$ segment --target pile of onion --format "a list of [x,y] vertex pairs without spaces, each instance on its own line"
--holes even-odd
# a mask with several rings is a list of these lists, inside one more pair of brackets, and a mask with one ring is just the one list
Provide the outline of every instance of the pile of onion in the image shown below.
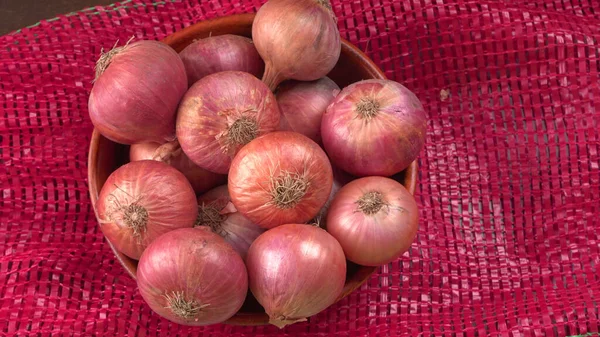
[[327,218],[327,230],[341,245],[348,260],[360,265],[371,266],[377,266],[386,264],[396,259],[409,249],[417,233],[419,216],[417,205],[412,195],[399,183],[391,179],[383,177],[365,177],[351,182],[340,189],[329,208]]
[[308,317],[318,313],[333,304],[340,294],[344,286],[346,274],[346,263],[343,251],[338,242],[324,230],[316,226],[301,224],[286,224],[267,231],[256,240],[250,248],[246,262],[248,270],[250,288],[252,293],[264,308],[270,319],[270,323],[281,328],[292,323],[303,321]]
[[185,154],[197,165],[213,172],[227,174],[232,159],[240,148],[259,136],[277,129],[279,124],[280,112],[274,96],[270,90],[259,80],[248,73],[233,71],[225,71],[206,76],[194,84],[183,97],[178,110],[177,121],[177,137]]
[[396,82],[388,80],[365,80],[353,84],[343,89],[327,109],[322,121],[321,132],[323,144],[332,162],[342,169],[356,176],[391,176],[405,169],[415,160],[424,144],[427,122],[426,113],[418,98],[407,88]]
[[137,272],[138,287],[143,298],[156,313],[176,323],[187,325],[208,325],[225,321],[235,314],[241,307],[246,297],[248,289],[248,277],[245,265],[240,256],[219,236],[213,233],[207,228],[188,228],[172,231],[160,237],[147,248],[139,262]]
[[237,35],[225,34],[227,35],[214,36],[198,40],[187,46],[180,54],[188,76],[188,82],[190,86],[200,79],[211,74],[224,71],[241,71],[249,73],[260,79],[264,71],[264,64],[251,39]]
[[171,166],[161,162],[148,160],[129,163],[119,168],[110,175],[100,192],[96,206],[98,217],[101,221],[101,230],[109,241],[114,245],[117,250],[134,259],[139,259],[146,247],[156,239],[171,230],[193,226],[198,214],[195,193],[184,175]]
[[149,142],[163,143],[175,139],[175,122],[177,107],[188,86],[186,72],[182,61],[174,50],[166,44],[155,41],[138,41],[102,54],[96,65],[96,78],[89,97],[88,107],[91,120],[102,135],[118,143],[129,144]]
[[240,255],[244,260],[251,244],[265,230],[255,224],[237,211],[229,196],[227,185],[223,185],[213,189],[198,198],[198,218],[195,226],[208,226],[217,234],[224,238]]
[[233,203],[239,212],[255,223],[264,228],[271,228],[288,223],[304,223],[315,217],[327,200],[331,191],[333,178],[331,165],[325,153],[315,142],[304,136],[293,132],[280,131],[270,133],[257,138],[241,149],[231,165],[228,181],[229,192]]
[[265,62],[265,72],[262,79],[272,91],[282,82],[287,79],[306,81],[316,80],[325,76],[331,71],[339,59],[341,48],[341,41],[334,14],[329,0],[276,0],[267,2],[259,9],[253,22],[252,34],[256,48]]
[[322,117],[327,107],[333,100],[340,91],[340,87],[327,76],[318,80],[310,82],[290,81],[283,83],[277,90],[276,98],[281,111],[280,130],[292,131],[300,133],[308,137],[317,143],[321,143],[321,123]]
[[157,160],[162,161],[172,166],[184,174],[196,193],[202,193],[214,187],[225,183],[227,179],[225,175],[217,174],[204,169],[196,165],[179,149],[172,149],[178,145],[169,143],[162,146],[157,143],[142,143],[130,145],[130,161],[149,160]]

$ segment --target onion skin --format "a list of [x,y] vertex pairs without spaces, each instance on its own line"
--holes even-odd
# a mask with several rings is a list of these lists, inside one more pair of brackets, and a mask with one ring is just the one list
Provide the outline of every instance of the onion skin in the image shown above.
[[298,132],[308,137],[317,143],[321,143],[321,121],[327,107],[333,100],[340,91],[340,87],[327,76],[316,81],[308,82],[289,81],[282,84],[277,91],[276,98],[281,111],[280,130]]
[[[308,138],[298,133],[283,131],[278,131],[261,136],[242,148],[232,163],[228,179],[229,192],[233,203],[238,210],[249,219],[263,228],[271,228],[288,223],[302,223],[314,218],[325,203],[331,191],[333,178],[331,165],[326,155],[319,146]],[[278,184],[285,177],[290,178],[296,182],[295,178],[301,178],[305,188],[294,201],[283,207],[274,197],[274,184]],[[281,188],[289,190],[289,185],[282,184]]]
[[[211,190],[198,198],[199,212],[201,214],[202,207],[213,207],[222,214],[222,222],[216,226],[218,228],[213,228],[214,232],[219,235],[239,253],[243,260],[246,258],[247,252],[250,246],[255,239],[265,231],[251,221],[235,210],[225,210],[232,207],[227,185],[222,185]],[[198,225],[210,225],[212,224],[195,224]],[[202,214],[198,217],[202,219]]]
[[264,71],[264,64],[251,39],[242,36],[227,34],[226,35],[214,36],[198,40],[189,45],[179,54],[182,60],[186,70],[188,78],[188,82],[190,86],[200,79],[211,74],[224,71],[241,71],[249,73],[260,79]]
[[101,134],[112,141],[125,144],[172,141],[175,137],[175,121],[178,104],[187,89],[187,78],[183,63],[176,52],[166,44],[155,41],[138,41],[117,49],[105,70],[101,71],[107,60],[101,58],[97,66],[100,73],[96,80],[89,96],[88,107],[91,121]]
[[284,80],[289,79],[304,81],[316,80],[328,74],[333,68],[339,59],[341,48],[341,41],[334,14],[331,9],[331,5],[328,0],[270,0],[259,9],[253,22],[252,35],[255,46],[265,63],[265,72],[262,79],[272,91]]
[[[247,141],[266,133],[276,130],[279,125],[280,112],[274,96],[262,82],[250,74],[242,72],[227,71],[206,76],[194,84],[185,95],[180,104],[177,121],[177,137],[185,154],[197,165],[215,173],[227,174],[233,157]],[[255,127],[253,134],[242,143],[232,141],[232,132],[237,122],[244,119],[251,120]]]
[[314,220],[321,228],[326,228],[326,216],[331,203],[337,194],[340,189],[348,183],[356,178],[336,167],[332,165],[333,177],[333,182],[331,191],[328,199],[317,215]]
[[[227,179],[226,175],[217,174],[204,169],[196,165],[181,151],[180,152],[166,161],[166,163],[172,166],[181,172],[187,179],[196,193],[200,194],[207,191],[216,186],[226,183]],[[133,144],[130,148],[130,161],[149,160],[158,160],[156,152],[161,145],[157,143],[142,143],[140,144]]]
[[[248,291],[248,278],[244,263],[240,257],[223,239],[206,228],[188,228],[172,231],[162,236],[149,246],[140,259],[137,270],[138,287],[142,296],[151,309],[161,316],[175,323],[195,326],[219,323],[229,319],[241,308]],[[171,307],[182,309],[172,304],[169,299],[178,295],[187,301],[195,301],[190,306],[195,310],[188,310],[189,315],[183,317],[174,312]]]
[[[112,173],[105,183],[99,195],[96,207],[100,221],[100,227],[107,239],[114,245],[117,250],[134,259],[139,259],[146,247],[161,235],[178,228],[192,227],[197,217],[197,210],[195,193],[184,175],[172,167],[162,162],[147,160],[129,163],[122,166]],[[135,211],[136,216],[145,210],[147,219],[141,227],[132,227],[126,216],[127,212]],[[136,209],[135,206],[141,206],[144,210]]]
[[[379,266],[394,261],[409,249],[417,234],[419,217],[417,205],[413,196],[399,183],[391,179],[383,177],[368,177],[355,180],[340,189],[330,206],[327,218],[327,231],[338,240],[344,250],[347,259],[360,265],[369,266]],[[380,192],[384,205],[378,211],[372,214],[367,214],[361,210],[359,200],[368,192]]]
[[343,290],[346,274],[346,262],[342,249],[337,241],[324,230],[312,225],[296,224],[286,224],[265,232],[251,245],[246,262],[248,270],[250,288],[253,294],[266,311],[270,318],[270,323],[280,328],[296,322],[305,321],[307,317],[317,314],[334,303]]
[[[424,144],[427,126],[427,115],[418,98],[409,90],[397,82],[386,80],[364,80],[344,88],[327,109],[323,117],[321,128],[323,144],[333,164],[356,176],[391,176],[407,168],[417,157]],[[361,115],[357,109],[364,99],[374,101],[378,106],[372,112],[372,116]]]

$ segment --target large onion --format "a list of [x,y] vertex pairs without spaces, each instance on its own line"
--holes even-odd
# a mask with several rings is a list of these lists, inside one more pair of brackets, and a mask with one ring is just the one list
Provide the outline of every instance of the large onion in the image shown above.
[[110,175],[100,192],[96,206],[101,230],[109,241],[114,245],[117,250],[134,259],[139,259],[143,251],[150,243],[163,234],[177,228],[192,227],[196,220],[198,214],[195,193],[184,175],[172,167],[162,162],[148,160],[129,163],[120,167]]
[[232,158],[240,148],[258,136],[276,130],[279,124],[280,113],[274,96],[262,82],[248,73],[231,71],[227,71],[206,76],[194,84],[185,95],[181,102],[178,112],[177,123],[177,137],[184,152],[193,162],[202,167],[213,172],[224,174],[228,172]]
[[241,149],[232,163],[228,181],[229,192],[232,200],[238,211],[263,228],[269,228],[288,223],[302,223],[311,219],[316,215],[327,200],[332,186],[332,168],[326,155],[317,144],[301,134],[290,132],[280,131],[267,134],[256,139]]
[[316,314],[333,304],[340,294],[344,286],[346,273],[346,263],[342,249],[337,241],[324,230],[312,225],[294,224],[286,224],[270,230],[261,235],[251,246],[246,260],[251,291],[270,317],[270,323],[281,328],[292,323],[303,321],[308,317]]
[[256,48],[265,62],[265,72],[262,79],[273,91],[284,79],[294,79],[304,81],[316,80],[328,74],[338,61],[341,49],[341,41],[335,18],[329,0],[270,0],[261,7],[257,13],[253,23],[252,34]]
[[309,82],[289,81],[282,84],[277,91],[276,98],[281,111],[280,130],[294,131],[302,134],[310,138],[317,143],[321,143],[321,123],[322,117],[327,107],[333,100],[340,91],[340,89],[335,82],[328,78],[324,77],[316,81]]
[[198,198],[198,219],[195,226],[207,226],[226,240],[240,255],[244,260],[251,244],[257,237],[265,231],[237,211],[231,201],[228,190],[227,185],[223,185],[209,191]]
[[180,149],[167,158],[163,158],[160,153],[160,149],[161,145],[157,143],[143,143],[131,145],[130,150],[130,161],[149,160],[160,160],[169,164],[184,174],[197,194],[202,193],[216,186],[226,183],[227,179],[226,175],[217,174],[204,169],[193,163]]
[[206,228],[191,228],[172,231],[162,236],[149,246],[140,259],[137,270],[138,287],[143,298],[156,313],[176,323],[187,325],[208,325],[222,322],[233,316],[241,307],[245,299],[248,288],[247,271],[241,258],[223,239]]
[[127,144],[150,142],[161,143],[175,139],[175,122],[177,106],[187,88],[187,79],[184,66],[177,53],[166,44],[155,41],[139,41],[112,50],[102,55],[96,65],[96,79],[90,94],[88,105],[90,117],[94,125],[102,135],[116,142]]
[[251,39],[241,36],[226,34],[228,35],[214,36],[198,40],[187,46],[184,50],[180,52],[180,56],[185,66],[188,78],[189,85],[208,75],[223,71],[243,71],[251,74],[259,78],[262,76],[264,69],[264,64]]
[[417,233],[419,216],[417,205],[412,195],[399,183],[391,179],[382,177],[367,177],[352,181],[340,189],[329,208],[327,219],[327,231],[339,241],[348,260],[361,265],[372,266],[378,266],[391,262],[408,250]]
[[364,80],[344,88],[327,109],[323,117],[321,128],[323,144],[333,164],[352,174],[359,176],[368,176],[372,175],[391,176],[405,169],[418,155],[424,144],[427,124],[426,113],[418,98],[409,90],[400,84],[389,80]]

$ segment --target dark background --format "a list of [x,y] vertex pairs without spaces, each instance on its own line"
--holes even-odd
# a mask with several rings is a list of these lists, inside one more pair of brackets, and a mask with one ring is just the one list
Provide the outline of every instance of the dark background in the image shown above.
[[0,36],[18,29],[34,24],[43,19],[48,19],[54,17],[59,14],[64,14],[82,9],[87,7],[111,4],[119,0],[0,0]]

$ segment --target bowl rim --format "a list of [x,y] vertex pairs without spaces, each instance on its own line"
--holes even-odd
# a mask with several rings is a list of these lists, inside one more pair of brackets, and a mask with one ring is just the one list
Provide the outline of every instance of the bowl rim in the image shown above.
[[[175,49],[180,49],[192,35],[199,36],[200,32],[207,31],[206,27],[222,27],[232,25],[244,25],[251,26],[256,13],[244,13],[214,18],[198,22],[174,33],[161,40]],[[97,184],[97,174],[99,146],[102,140],[110,141],[101,135],[95,127],[92,133],[87,162],[88,188],[92,206],[97,221],[98,219],[96,205],[100,191]],[[341,36],[342,52],[362,61],[370,76],[375,79],[386,79],[385,74],[368,56],[355,46]],[[347,279],[342,292],[335,302],[336,303],[353,292],[365,283],[378,267],[361,266],[351,280]],[[264,313],[252,313],[238,312],[223,324],[248,326],[268,324],[268,316]],[[413,196],[415,191],[417,182],[418,166],[416,158],[405,170],[404,180],[403,184]],[[118,261],[131,277],[136,280],[135,272],[130,266],[130,262],[124,259],[130,259],[117,250],[110,241],[106,240]]]

